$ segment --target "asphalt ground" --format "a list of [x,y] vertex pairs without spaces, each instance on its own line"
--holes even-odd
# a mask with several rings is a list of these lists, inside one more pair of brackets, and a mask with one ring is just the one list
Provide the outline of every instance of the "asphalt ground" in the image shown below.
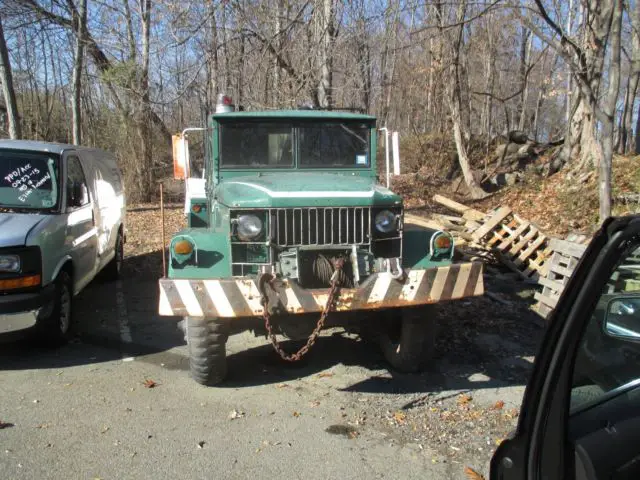
[[[127,258],[123,280],[111,283],[94,281],[75,300],[76,337],[67,345],[57,349],[38,349],[25,339],[0,344],[0,437],[0,479],[147,479],[341,478],[466,479],[465,466],[488,476],[488,462],[497,444],[517,423],[517,412],[542,329],[529,315],[526,304],[500,305],[484,297],[442,306],[437,314],[440,332],[436,357],[427,372],[411,375],[390,371],[379,351],[338,329],[325,331],[308,356],[296,365],[282,362],[265,339],[248,332],[230,337],[228,344],[229,379],[218,387],[201,387],[188,376],[188,351],[176,319],[157,316],[157,253]],[[284,342],[285,348],[294,349],[300,343]]]

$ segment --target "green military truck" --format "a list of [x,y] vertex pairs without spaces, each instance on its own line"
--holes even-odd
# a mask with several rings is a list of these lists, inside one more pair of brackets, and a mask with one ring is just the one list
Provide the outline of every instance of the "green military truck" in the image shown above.
[[[205,163],[201,178],[195,178],[191,171],[185,133],[174,136],[174,171],[177,178],[185,178],[187,227],[173,236],[168,247],[167,274],[159,280],[159,315],[181,317],[189,350],[191,373],[196,382],[210,386],[221,382],[227,374],[225,345],[230,334],[248,330],[267,335],[283,360],[298,361],[312,346],[322,328],[341,326],[377,342],[393,369],[410,372],[421,370],[434,350],[435,322],[428,309],[429,304],[483,294],[482,264],[478,263],[453,263],[453,238],[446,232],[404,226],[403,199],[377,182],[377,130],[375,117],[348,112],[308,110],[237,111],[226,96],[221,96],[216,110],[203,130],[206,147]],[[275,335],[308,340],[297,353],[285,353]]]

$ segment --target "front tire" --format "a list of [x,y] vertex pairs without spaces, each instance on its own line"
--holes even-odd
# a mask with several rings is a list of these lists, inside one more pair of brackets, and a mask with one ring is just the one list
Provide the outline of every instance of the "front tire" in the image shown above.
[[436,324],[432,311],[429,307],[411,307],[402,309],[400,315],[390,316],[383,323],[379,337],[379,343],[383,354],[390,365],[395,369],[404,373],[413,373],[422,371],[433,356],[435,352]]
[[67,342],[70,338],[72,323],[72,312],[73,294],[71,277],[67,272],[63,270],[59,274],[55,281],[55,291],[53,305],[44,308],[50,310],[50,312],[45,312],[43,317],[39,318],[36,333],[36,339],[39,344],[46,346],[58,346]]
[[124,257],[124,237],[122,231],[123,230],[119,230],[116,240],[115,252],[115,256],[107,265],[104,270],[104,278],[108,281],[114,281],[120,278],[121,274]]
[[226,344],[228,337],[227,325],[219,320],[194,317],[186,317],[185,322],[187,343],[189,348],[190,368],[191,376],[197,383],[208,386],[212,386],[221,383],[227,376]]

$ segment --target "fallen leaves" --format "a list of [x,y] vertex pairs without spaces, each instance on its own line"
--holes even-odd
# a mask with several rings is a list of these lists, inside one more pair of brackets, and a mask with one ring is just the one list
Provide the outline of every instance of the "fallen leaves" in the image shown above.
[[462,394],[458,396],[457,401],[458,405],[465,405],[471,402],[473,398],[472,397],[471,395],[467,394]]
[[493,409],[496,410],[501,410],[504,406],[505,405],[504,401],[500,400],[497,400],[493,406]]
[[330,372],[322,372],[317,375],[318,378],[329,378],[334,376],[334,373]]
[[296,411],[295,410],[292,414],[292,416],[297,418],[301,416],[301,413],[300,413]]
[[485,480],[485,477],[474,470],[467,466],[464,470],[464,474],[466,475],[469,480]]
[[398,411],[393,414],[393,418],[396,422],[400,424],[404,424],[406,421],[406,415],[404,412]]
[[151,379],[145,379],[144,383],[143,381],[143,386],[150,389],[159,386],[160,384]]

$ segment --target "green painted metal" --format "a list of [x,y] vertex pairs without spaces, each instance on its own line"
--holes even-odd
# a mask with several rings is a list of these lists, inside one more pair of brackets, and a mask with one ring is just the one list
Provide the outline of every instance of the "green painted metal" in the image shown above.
[[[272,262],[267,244],[244,245],[232,244],[231,219],[230,210],[258,210],[271,208],[368,206],[401,209],[403,198],[377,183],[377,133],[374,116],[331,111],[295,110],[280,110],[263,112],[234,112],[215,114],[209,117],[208,131],[211,154],[206,166],[206,207],[198,214],[189,213],[188,219],[189,227],[175,236],[190,236],[197,245],[197,255],[180,263],[171,250],[168,273],[169,278],[218,279],[231,277],[235,273],[231,261],[261,264]],[[297,120],[325,122],[329,120],[371,121],[369,153],[370,159],[367,168],[322,168],[304,169],[295,167],[283,169],[230,169],[220,170],[218,126],[220,121],[249,120]],[[403,267],[408,268],[428,268],[451,264],[450,255],[430,256],[430,240],[435,231],[425,229],[416,231],[412,230],[403,232]]]
[[[204,228],[208,227],[210,214],[209,213],[208,203],[209,203],[207,198],[192,198],[190,204],[190,210],[187,216],[187,224],[189,228]],[[192,207],[195,205],[199,205],[201,209],[198,213],[194,212]]]
[[229,207],[242,208],[293,207],[308,206],[398,206],[402,204],[402,198],[391,191],[377,184],[373,178],[333,173],[317,173],[295,171],[291,172],[270,173],[240,176],[221,182],[214,191],[217,201]]
[[425,228],[423,229],[414,229],[403,231],[403,268],[409,268],[422,269],[440,266],[445,266],[452,263],[450,251],[437,255],[431,256],[430,249],[430,242],[432,237],[437,231]]
[[237,111],[213,114],[212,117],[215,120],[230,119],[255,119],[259,118],[270,119],[290,119],[294,120],[298,119],[315,120],[321,121],[328,120],[352,120],[375,121],[376,117],[364,114],[360,114],[351,112],[316,110],[273,110],[269,111]]
[[229,234],[221,232],[214,232],[209,229],[186,229],[176,233],[174,238],[183,237],[193,239],[196,245],[196,250],[188,262],[181,264],[176,260],[176,255],[171,248],[168,265],[168,278],[192,278],[196,279],[215,278],[227,278],[232,276]]

